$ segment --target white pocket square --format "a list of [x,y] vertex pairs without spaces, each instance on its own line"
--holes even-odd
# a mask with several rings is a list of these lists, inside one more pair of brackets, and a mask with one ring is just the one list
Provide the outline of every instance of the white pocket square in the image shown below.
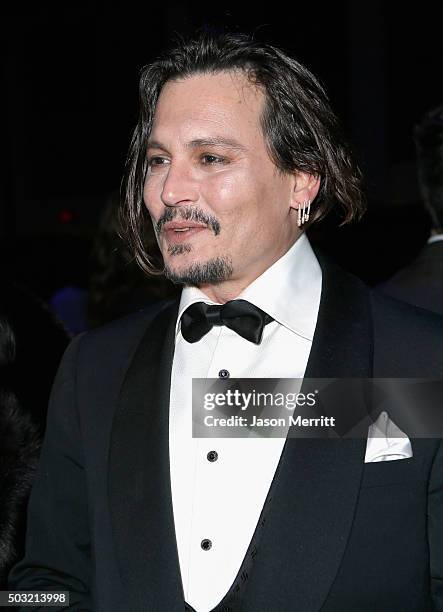
[[401,431],[393,421],[389,417],[386,411],[380,413],[378,419],[369,427],[365,459],[365,463],[396,460],[413,457],[412,447],[409,439],[405,433]]

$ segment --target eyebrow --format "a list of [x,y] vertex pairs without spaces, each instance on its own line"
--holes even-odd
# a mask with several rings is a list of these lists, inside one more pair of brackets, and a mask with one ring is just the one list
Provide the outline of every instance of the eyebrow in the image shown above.
[[[235,140],[229,138],[216,136],[214,137],[195,139],[187,143],[185,147],[193,149],[199,148],[207,146],[218,146],[227,148],[239,151],[247,151],[246,147]],[[165,150],[167,150],[165,146],[161,143],[157,141],[153,140],[148,142],[148,148],[155,148]]]

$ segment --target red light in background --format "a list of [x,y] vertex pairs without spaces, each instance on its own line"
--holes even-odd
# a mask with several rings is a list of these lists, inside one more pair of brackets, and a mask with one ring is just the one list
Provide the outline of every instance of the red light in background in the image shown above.
[[65,210],[60,211],[58,215],[58,221],[61,223],[70,223],[73,219],[73,213],[70,211],[65,209]]

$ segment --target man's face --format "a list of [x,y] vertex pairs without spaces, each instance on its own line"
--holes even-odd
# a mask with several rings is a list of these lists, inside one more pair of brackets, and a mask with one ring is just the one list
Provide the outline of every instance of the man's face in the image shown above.
[[144,189],[144,200],[152,219],[168,276],[176,281],[199,286],[208,293],[216,291],[218,296],[234,297],[288,250],[298,235],[294,194],[297,183],[296,175],[280,173],[270,158],[260,124],[265,95],[251,84],[242,72],[223,72],[215,74],[196,75],[186,79],[168,82],[163,88],[158,101],[148,145],[148,168]]

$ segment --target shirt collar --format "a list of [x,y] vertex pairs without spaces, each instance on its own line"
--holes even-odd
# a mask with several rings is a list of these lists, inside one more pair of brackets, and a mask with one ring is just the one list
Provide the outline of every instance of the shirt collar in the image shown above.
[[[302,234],[285,254],[266,270],[238,295],[236,299],[243,299],[252,303],[270,315],[279,323],[302,337],[312,341],[316,324],[321,292],[322,278],[321,269],[306,235]],[[183,313],[191,304],[202,301],[208,304],[216,304],[196,287],[186,286],[182,291],[176,327],[176,335],[179,331],[180,320]]]

